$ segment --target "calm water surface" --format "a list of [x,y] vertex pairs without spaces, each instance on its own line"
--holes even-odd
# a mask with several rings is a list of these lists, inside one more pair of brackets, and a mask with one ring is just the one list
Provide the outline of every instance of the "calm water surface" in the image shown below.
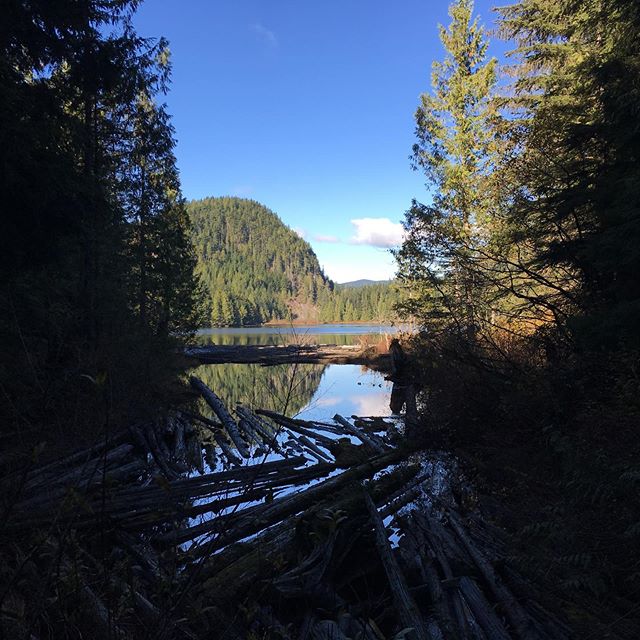
[[341,345],[356,344],[364,338],[371,340],[377,337],[381,339],[399,332],[400,328],[395,326],[371,324],[322,324],[323,325],[253,327],[231,328],[203,328],[198,331],[197,338],[200,344],[232,345],[295,344],[336,344]]
[[[359,365],[280,365],[265,367],[255,364],[224,364],[220,365],[201,365],[194,373],[219,395],[231,410],[238,402],[254,408],[265,408],[311,420],[330,420],[334,414],[368,416],[391,416],[389,405],[391,383],[384,380],[384,376]],[[238,345],[257,344],[353,344],[385,338],[397,332],[397,327],[373,325],[319,325],[307,327],[278,327],[205,329],[198,332],[202,344]]]

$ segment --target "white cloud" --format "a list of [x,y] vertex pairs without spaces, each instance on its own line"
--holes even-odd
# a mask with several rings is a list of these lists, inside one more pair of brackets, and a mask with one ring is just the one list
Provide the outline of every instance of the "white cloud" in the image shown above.
[[278,41],[276,36],[274,32],[270,30],[263,25],[259,23],[254,23],[249,26],[250,30],[252,31],[267,45],[274,48],[278,46]]
[[357,252],[342,259],[332,259],[323,260],[323,271],[335,282],[340,283],[353,281],[361,279],[382,280],[392,279],[395,275],[396,269],[395,261],[387,251],[363,246],[361,249],[363,253]]
[[316,235],[312,238],[318,242],[333,243],[339,243],[340,241],[338,237],[331,235]]
[[300,237],[304,239],[306,236],[306,232],[304,229],[300,228],[293,228],[292,230]]
[[354,244],[366,245],[384,248],[389,248],[401,245],[403,240],[404,231],[401,223],[395,223],[387,218],[363,218],[350,220],[356,229],[355,234],[349,241]]

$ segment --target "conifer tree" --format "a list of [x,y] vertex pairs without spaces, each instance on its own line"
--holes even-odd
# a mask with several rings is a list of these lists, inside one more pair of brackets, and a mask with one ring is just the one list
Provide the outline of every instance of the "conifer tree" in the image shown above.
[[[640,185],[640,134],[638,69],[640,64],[640,5],[622,0],[552,1],[526,0],[500,10],[503,36],[516,40],[516,80],[509,131],[513,144],[513,159],[506,166],[515,185],[507,218],[509,244],[519,250],[504,257],[512,265],[511,272],[526,274],[518,291],[527,308],[546,311],[564,336],[592,343],[618,344],[621,340],[638,345],[637,318],[640,311]],[[533,296],[530,281],[538,282]]]
[[428,205],[414,201],[406,215],[405,226],[408,235],[397,256],[400,277],[408,286],[410,292],[403,305],[405,311],[420,317],[433,328],[455,326],[464,333],[473,334],[477,326],[479,282],[474,277],[476,256],[473,245],[480,241],[488,213],[484,183],[492,165],[489,124],[492,113],[490,98],[496,79],[496,60],[487,60],[488,43],[483,28],[473,16],[473,0],[457,0],[450,7],[451,22],[448,28],[440,26],[440,37],[446,53],[444,60],[433,64],[432,92],[423,94],[415,115],[417,141],[413,148],[413,168],[424,171],[432,194],[432,203]]

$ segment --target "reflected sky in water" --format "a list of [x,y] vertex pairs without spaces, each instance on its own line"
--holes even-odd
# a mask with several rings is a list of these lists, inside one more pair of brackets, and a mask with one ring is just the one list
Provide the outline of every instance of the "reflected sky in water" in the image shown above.
[[[344,416],[391,416],[389,405],[392,384],[384,380],[384,376],[359,365],[280,365],[265,367],[255,364],[222,364],[218,365],[201,365],[194,374],[200,377],[233,409],[238,402],[253,408],[266,408],[281,412],[286,404],[285,413],[309,420],[330,420],[337,413]],[[356,344],[361,340],[394,335],[398,328],[373,324],[328,324],[302,327],[283,326],[273,327],[202,329],[199,333],[200,342],[227,345],[268,344]]]
[[384,380],[383,374],[369,370],[358,365],[328,365],[325,370],[318,387],[311,400],[306,407],[301,410],[298,416],[307,420],[325,420],[331,418],[337,413],[347,417],[352,415],[365,416],[387,416],[391,415],[389,404],[391,389],[391,383]]

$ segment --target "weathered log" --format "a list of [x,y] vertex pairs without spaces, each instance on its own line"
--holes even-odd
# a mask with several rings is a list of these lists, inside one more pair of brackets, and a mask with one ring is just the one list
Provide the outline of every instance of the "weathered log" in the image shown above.
[[[449,582],[455,579],[450,565],[446,555],[443,551],[442,544],[440,540],[434,532],[434,522],[428,515],[413,511],[412,517],[417,529],[420,530],[428,542],[431,549],[441,568],[445,581]],[[456,638],[463,640],[471,638],[471,633],[465,612],[465,608],[459,591],[456,589],[448,592],[454,617],[456,629]]]
[[168,446],[167,446],[165,438],[168,432],[168,423],[166,420],[158,419],[152,425],[160,451],[166,460],[170,460],[171,456]]
[[80,612],[86,623],[85,633],[90,632],[91,637],[111,640],[120,638],[124,639],[126,634],[113,622],[109,611],[103,602],[89,586],[85,584],[80,587],[76,594]]
[[[262,532],[254,539],[241,545],[230,545],[219,553],[205,559],[204,564],[190,565],[190,572],[199,571],[200,583],[206,591],[206,596],[209,600],[218,598],[232,601],[246,586],[255,582],[263,571],[271,575],[273,571],[273,566],[269,559],[285,555],[290,548],[295,538],[295,525],[288,520]],[[198,556],[209,556],[210,543],[206,543],[203,548],[195,550]]]
[[[291,425],[286,417],[276,413],[264,410],[259,410],[262,414],[267,416],[279,424],[281,428],[291,441],[297,444],[301,450],[306,451],[319,462],[328,462],[333,460],[327,453],[323,451],[316,445],[305,435],[298,435],[292,432]],[[327,441],[334,442],[327,438]]]
[[134,447],[130,444],[122,444],[106,452],[103,448],[102,456],[85,461],[80,465],[74,466],[65,472],[59,471],[53,476],[38,478],[26,482],[24,486],[24,491],[33,491],[39,489],[44,482],[49,492],[54,486],[73,485],[79,487],[91,482],[94,476],[118,461],[129,456]]
[[[17,518],[10,523],[9,528],[16,529],[36,526],[51,522],[51,514],[56,513],[57,522],[72,522],[77,527],[91,527],[95,525],[94,513],[100,513],[119,522],[127,529],[134,529],[164,522],[167,518],[177,515],[185,518],[189,513],[189,509],[183,505],[184,501],[215,494],[232,493],[236,491],[247,491],[252,488],[260,489],[264,492],[273,490],[283,486],[299,483],[324,475],[335,467],[330,465],[293,471],[295,467],[307,461],[303,456],[191,478],[182,478],[159,485],[126,488],[108,494],[105,501],[99,496],[90,501],[85,500],[80,503],[60,504],[61,494],[40,505],[36,511],[31,504],[28,509],[18,504]],[[142,462],[135,462],[117,469],[117,473],[139,473],[142,469]],[[203,505],[199,508],[202,514],[217,508],[217,504],[212,503],[210,509]],[[109,473],[106,477],[107,484],[112,480]],[[26,518],[19,515],[28,511]],[[95,481],[102,482],[102,476]]]
[[105,438],[93,446],[76,452],[59,460],[54,461],[45,465],[39,466],[28,472],[26,480],[28,481],[39,477],[50,476],[59,474],[61,469],[67,470],[80,465],[94,458],[105,450],[115,447],[124,443],[128,439],[130,434],[128,430],[123,430]]
[[427,590],[430,600],[430,609],[439,625],[439,628],[445,631],[448,638],[453,636],[451,619],[441,585],[440,578],[434,565],[435,554],[427,546],[419,528],[412,521],[412,513],[402,519],[402,529],[404,533],[399,542],[400,551],[407,565],[414,568],[420,576]]
[[238,426],[241,432],[244,433],[246,442],[250,445],[253,443],[258,447],[260,447],[264,444],[263,440],[257,432],[253,429],[251,424],[244,418],[240,417],[238,421]]
[[328,568],[333,552],[338,530],[334,528],[325,540],[317,544],[309,555],[297,566],[275,579],[272,585],[286,598],[302,597],[312,597],[317,595],[318,590],[322,589],[321,582]]
[[459,539],[474,562],[502,608],[508,620],[521,640],[532,640],[542,637],[536,630],[532,620],[519,603],[515,597],[498,576],[490,562],[483,557],[465,532],[457,518],[453,513],[449,513],[449,523]]
[[458,587],[470,609],[475,619],[488,637],[492,640],[510,640],[510,637],[501,621],[474,581],[466,576],[459,577]]
[[152,549],[147,549],[142,547],[138,540],[128,533],[119,529],[115,534],[118,544],[128,551],[138,563],[149,581],[153,582],[160,577],[161,573],[160,564],[158,560],[154,555]]
[[[280,498],[269,505],[265,505],[261,510],[250,513],[247,509],[243,517],[233,528],[217,538],[211,540],[205,547],[207,553],[253,534],[302,510],[349,484],[370,476],[400,459],[403,454],[396,449],[383,455],[375,457],[364,463],[298,493]],[[158,541],[171,544],[175,543],[173,533],[157,538]],[[210,523],[210,531],[215,531],[218,525]],[[208,531],[198,530],[197,535],[204,535]],[[192,539],[187,536],[186,540]]]
[[[165,544],[180,544],[204,535],[215,533],[220,535],[220,547],[257,532],[295,513],[306,505],[313,502],[311,498],[305,499],[306,494],[323,485],[316,485],[305,491],[278,499],[271,503],[249,508],[235,513],[220,517],[183,529],[168,532],[157,537],[156,541]],[[309,472],[313,472],[317,478],[327,474],[336,467],[328,464],[319,464],[309,467]],[[302,507],[298,506],[301,502]]]
[[389,544],[388,537],[384,524],[368,492],[364,489],[364,499],[374,528],[378,553],[384,567],[399,617],[403,627],[412,629],[410,636],[418,640],[434,638],[429,631],[425,622],[414,600],[409,591],[408,585]]
[[228,463],[232,465],[240,466],[242,463],[241,459],[236,455],[230,447],[226,439],[225,433],[221,429],[221,425],[215,422],[201,416],[198,416],[193,419],[195,419],[202,423],[205,427],[211,431],[217,444],[220,448],[227,459]]
[[184,422],[180,418],[176,418],[175,420],[173,448],[173,457],[177,460],[185,459],[186,451],[185,426]]
[[237,424],[225,407],[220,398],[203,382],[194,376],[190,376],[190,383],[192,387],[198,391],[213,410],[224,426],[241,456],[246,459],[250,458],[250,453],[246,445],[239,432]]
[[241,417],[249,422],[251,426],[260,436],[265,444],[272,450],[279,454],[283,454],[283,452],[277,441],[277,431],[274,431],[268,424],[264,422],[256,415],[245,407],[238,405],[236,411]]
[[206,417],[199,414],[184,410],[181,410],[181,416],[185,419],[185,424],[189,424],[189,420],[193,421],[194,420],[218,429],[222,429],[223,427],[222,423],[211,419]]
[[356,437],[366,446],[379,453],[384,453],[385,447],[378,441],[368,434],[352,425],[352,424],[339,414],[335,414],[333,418],[334,420],[343,426],[348,433]]
[[324,452],[316,445],[310,439],[303,435],[296,436],[300,443],[309,450],[312,455],[320,462],[324,461],[327,462],[332,462],[333,460],[330,455]]
[[298,446],[300,451],[305,451],[319,462],[328,462],[332,461],[328,454],[323,451],[305,436],[297,435],[290,430],[285,417],[273,412],[265,412],[264,415],[271,414],[269,417],[280,425],[280,430],[284,432],[292,442]]
[[174,479],[178,477],[178,473],[174,469],[170,467],[168,460],[163,453],[160,447],[157,439],[155,430],[152,424],[148,424],[144,432],[149,448],[154,460],[167,479]]
[[250,502],[254,502],[263,499],[267,494],[267,490],[262,489],[248,490],[238,495],[211,501],[207,503],[184,508],[184,513],[191,518],[202,514],[219,512],[230,507]]
[[308,438],[313,439],[324,446],[330,446],[335,443],[335,439],[330,438],[310,430],[304,426],[300,425],[298,421],[289,418],[285,416],[272,411],[264,410],[258,410],[258,413],[266,416],[277,422],[288,429]]
[[224,435],[221,431],[212,429],[213,435],[216,442],[226,457],[230,465],[234,465],[238,466],[242,465],[242,460],[237,456],[235,454],[228,444]]

